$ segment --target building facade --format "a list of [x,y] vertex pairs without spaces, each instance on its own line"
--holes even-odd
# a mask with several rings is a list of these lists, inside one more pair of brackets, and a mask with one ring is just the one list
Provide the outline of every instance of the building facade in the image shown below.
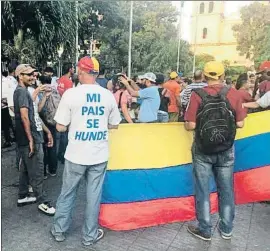
[[250,60],[246,59],[245,56],[240,56],[236,48],[237,46],[237,42],[233,32],[232,27],[236,24],[241,22],[240,16],[235,13],[225,17],[224,13],[225,1],[194,1],[192,11],[192,25],[191,29],[192,33],[191,42],[191,47],[192,51],[197,55],[204,54],[208,54],[214,56],[216,60],[221,61],[228,60],[231,66],[246,66],[248,67],[253,64]]

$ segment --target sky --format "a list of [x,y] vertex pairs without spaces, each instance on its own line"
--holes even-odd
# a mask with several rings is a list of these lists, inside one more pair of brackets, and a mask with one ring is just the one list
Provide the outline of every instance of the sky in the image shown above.
[[[185,40],[190,41],[191,33],[190,28],[191,30],[191,23],[192,5],[193,1],[185,1],[183,11],[184,14],[182,15],[183,23],[181,27],[182,31],[182,38]],[[234,12],[239,12],[239,10],[242,6],[247,5],[253,2],[254,1],[226,1],[225,4],[225,16],[227,16]],[[172,1],[172,4],[178,8],[176,9],[180,9],[180,1]]]

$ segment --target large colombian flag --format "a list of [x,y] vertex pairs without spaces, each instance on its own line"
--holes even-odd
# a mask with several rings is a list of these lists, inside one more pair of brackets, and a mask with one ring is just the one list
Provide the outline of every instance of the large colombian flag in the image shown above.
[[[113,230],[127,230],[187,220],[195,219],[194,195],[192,175],[191,152],[191,147],[193,134],[185,131],[183,123],[170,123],[168,124],[145,124],[121,125],[119,129],[111,133],[111,155],[104,185],[100,218],[100,225]],[[270,200],[270,111],[250,114],[245,121],[245,127],[237,132],[237,139],[235,143],[236,155],[235,167],[234,171],[236,203],[240,204],[266,200]],[[211,211],[216,212],[218,208],[217,201],[216,187],[213,179],[210,184],[211,194]]]

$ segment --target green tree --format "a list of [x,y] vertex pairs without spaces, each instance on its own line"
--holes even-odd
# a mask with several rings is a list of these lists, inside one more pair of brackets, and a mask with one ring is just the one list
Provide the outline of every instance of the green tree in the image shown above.
[[265,34],[264,38],[262,42],[262,46],[258,48],[258,56],[254,58],[255,64],[257,68],[261,63],[261,62],[266,61],[270,61],[270,25],[269,25],[265,27]]
[[269,40],[270,34],[270,4],[264,4],[257,2],[255,2],[247,6],[245,6],[240,10],[242,22],[233,26],[233,28],[238,44],[237,48],[240,52],[241,55],[245,55],[247,59],[248,58],[256,61],[266,59],[269,57],[269,48],[270,44]]
[[79,26],[79,44],[84,45],[86,40],[91,40],[92,36],[96,39],[106,41],[107,36],[107,32],[112,29],[119,27],[119,28],[123,27],[122,23],[124,19],[120,16],[121,10],[118,2],[113,2],[107,1],[109,2],[99,1],[81,1],[78,5],[78,10],[79,14],[78,18]]
[[[58,57],[57,50],[61,44],[64,48],[62,59],[72,61],[75,59],[75,35],[76,29],[75,2],[67,2],[61,1],[23,2],[7,1],[1,3],[3,11],[2,20],[2,32],[3,36],[2,49],[2,55],[9,57],[16,57],[22,62],[30,62],[34,64],[46,63],[46,61],[55,61]],[[175,7],[169,2],[165,1],[161,2],[157,1],[147,2],[135,1],[134,6],[132,48],[132,72],[140,72],[150,71],[163,72],[175,70],[177,62],[177,46],[178,42],[177,35],[178,32],[176,24],[178,14]],[[130,1],[109,2],[99,1],[79,1],[78,6],[78,26],[79,43],[83,50],[88,50],[90,45],[85,43],[86,40],[90,40],[93,35],[94,40],[98,40],[101,44],[99,59],[102,65],[105,65],[109,70],[118,71],[127,70],[128,58],[129,23]],[[189,44],[181,40],[180,70],[184,72],[191,72],[192,64],[192,56],[189,51]]]
[[[20,62],[27,62],[31,61],[40,64],[57,57],[57,48],[61,45],[63,45],[65,49],[64,53],[73,56],[75,51],[74,47],[75,41],[75,2],[53,1],[5,1],[1,3],[2,11],[2,39],[4,47],[3,53],[8,53],[8,46],[14,47],[11,55],[5,55],[9,57],[15,54]],[[26,57],[26,51],[30,52],[31,58]]]
[[198,54],[200,55],[196,55],[195,60],[196,58],[195,64],[196,68],[203,69],[205,64],[210,61],[214,61],[215,59],[215,57],[211,55],[207,54]]
[[[149,71],[160,72],[166,72],[176,68],[177,56],[177,46],[178,42],[177,35],[177,28],[175,24],[177,20],[177,12],[175,8],[171,3],[165,2],[145,2],[135,1],[133,9],[134,13],[133,18],[132,51],[132,73]],[[120,18],[121,22],[114,29],[110,29],[103,38],[104,43],[101,48],[101,60],[105,59],[107,65],[114,66],[114,70],[127,70],[128,56],[129,21],[130,2],[119,2],[120,11],[116,18]],[[181,71],[187,72],[191,70],[192,66],[192,59],[189,50],[189,46],[187,42],[181,40],[181,48],[180,67]]]

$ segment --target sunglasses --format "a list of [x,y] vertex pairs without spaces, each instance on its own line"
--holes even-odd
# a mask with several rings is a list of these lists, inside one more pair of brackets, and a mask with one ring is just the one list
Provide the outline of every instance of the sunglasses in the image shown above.
[[30,76],[34,76],[34,73],[21,73],[21,75],[26,75],[30,77]]

